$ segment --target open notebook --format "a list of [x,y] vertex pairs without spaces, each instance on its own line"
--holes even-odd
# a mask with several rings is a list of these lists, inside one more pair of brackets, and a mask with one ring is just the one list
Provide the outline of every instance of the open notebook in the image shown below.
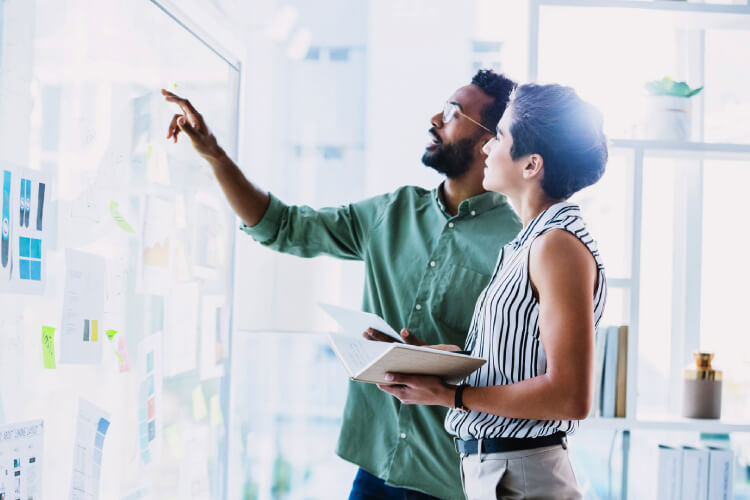
[[351,379],[363,382],[387,385],[392,384],[384,379],[387,372],[441,376],[447,383],[456,384],[485,363],[483,359],[461,354],[424,347],[397,343],[388,343],[365,340],[345,334],[330,333],[328,338],[333,350],[344,366]]

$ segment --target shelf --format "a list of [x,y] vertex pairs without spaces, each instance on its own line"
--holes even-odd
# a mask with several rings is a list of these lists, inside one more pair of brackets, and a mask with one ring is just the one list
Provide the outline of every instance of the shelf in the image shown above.
[[663,141],[622,139],[614,139],[609,142],[611,150],[621,150],[626,149],[643,151],[645,156],[667,158],[701,160],[713,159],[718,160],[750,160],[750,144],[718,143]]
[[581,422],[580,430],[643,430],[689,432],[716,433],[750,432],[750,423],[730,422],[719,420],[710,420],[679,418],[660,418],[656,417],[635,419],[629,418],[592,418]]
[[696,3],[681,1],[645,1],[623,0],[532,0],[532,4],[541,7],[561,7],[586,8],[590,10],[597,9],[603,14],[608,14],[616,17],[637,15],[641,16],[648,15],[649,19],[662,25],[671,26],[678,28],[709,29],[715,28],[728,29],[750,29],[750,6],[746,5],[711,4]]

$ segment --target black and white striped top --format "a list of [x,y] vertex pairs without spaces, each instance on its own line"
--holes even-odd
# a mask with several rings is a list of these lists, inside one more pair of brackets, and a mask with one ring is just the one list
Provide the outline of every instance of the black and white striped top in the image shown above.
[[[478,298],[465,346],[473,355],[486,359],[487,363],[466,378],[463,383],[472,386],[489,386],[513,384],[546,373],[546,355],[541,341],[538,322],[539,304],[533,294],[528,272],[529,250],[536,237],[553,229],[562,229],[570,232],[586,245],[594,257],[598,268],[597,286],[594,297],[594,322],[598,326],[606,301],[607,289],[604,271],[595,240],[591,237],[581,216],[580,209],[575,203],[561,202],[548,208],[531,221],[514,240],[503,246],[490,282]],[[465,440],[504,437],[520,438],[545,436],[560,431],[572,434],[576,429],[579,421],[545,421],[508,418],[475,411],[463,412],[450,409],[445,420],[445,428],[451,434]]]

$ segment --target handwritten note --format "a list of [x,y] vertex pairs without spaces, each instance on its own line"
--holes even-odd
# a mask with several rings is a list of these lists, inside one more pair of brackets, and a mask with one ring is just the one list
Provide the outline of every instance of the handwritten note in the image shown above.
[[42,326],[42,338],[43,360],[45,369],[56,369],[56,363],[54,343],[55,328],[47,326]]

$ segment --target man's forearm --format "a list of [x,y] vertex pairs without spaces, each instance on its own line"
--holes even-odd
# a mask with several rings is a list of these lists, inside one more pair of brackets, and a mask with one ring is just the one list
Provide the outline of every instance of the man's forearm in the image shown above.
[[212,167],[215,175],[227,199],[237,215],[249,226],[254,226],[261,220],[269,205],[270,199],[269,195],[264,191],[248,180],[238,166],[221,150],[218,154],[204,157]]

